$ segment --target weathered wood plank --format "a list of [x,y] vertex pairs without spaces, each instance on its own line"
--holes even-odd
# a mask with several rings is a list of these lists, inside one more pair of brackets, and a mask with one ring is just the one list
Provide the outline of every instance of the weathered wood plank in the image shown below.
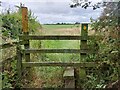
[[[81,40],[80,45],[80,49],[82,50],[86,49],[84,50],[88,49],[87,42],[87,40],[86,40],[88,37],[88,24],[84,23],[82,24],[81,25],[81,36],[85,38],[84,40]],[[79,72],[78,78],[77,82],[81,85],[79,86],[82,86],[81,82],[81,78],[85,75],[84,69],[83,71],[81,68],[78,68]],[[85,61],[85,57],[86,57],[88,53],[80,53],[80,59],[83,63]]]
[[18,82],[19,84],[22,77],[22,55],[20,51],[20,47],[18,46],[16,47],[17,51],[16,53],[17,55],[17,68],[18,78]]
[[69,67],[65,69],[63,76],[65,79],[67,77],[74,78],[74,68],[70,67]]
[[63,75],[64,83],[64,87],[67,88],[75,88],[75,81],[74,68],[70,67],[66,68],[66,69]]
[[[22,25],[23,35],[28,36],[29,35],[28,24],[28,11],[27,7],[22,7]],[[30,80],[31,79],[30,75],[31,77],[30,68],[28,67],[26,67],[27,75],[26,76],[27,80]],[[27,49],[31,48],[30,47],[30,43],[29,40],[25,39],[23,40],[26,42],[28,42],[24,44],[24,48]],[[26,62],[30,62],[30,53],[25,53],[25,60]]]
[[27,7],[22,7],[22,29],[24,33],[27,33],[28,31],[28,11]]
[[66,35],[68,36],[64,35],[59,36],[57,35],[45,35],[43,36],[42,34],[42,36],[28,35],[21,35],[19,36],[20,40],[25,40],[23,39],[30,40],[88,40],[99,36],[89,36],[85,38],[84,36],[76,36]]
[[74,49],[22,49],[22,52],[25,53],[84,53],[82,54],[87,53],[97,53],[95,52],[90,50],[86,50]]
[[[88,38],[88,24],[82,24],[81,29],[81,36],[85,38]],[[83,49],[88,49],[87,42],[87,40],[81,40],[80,47],[80,49],[85,50]],[[87,53],[82,53],[81,52],[80,57],[83,62],[85,57],[86,57]]]
[[67,88],[72,89],[74,90],[75,88],[75,80],[73,79],[71,80],[67,79],[69,80],[65,80],[64,83],[64,85],[65,83],[64,88],[69,89]]
[[56,66],[63,67],[97,67],[95,66],[99,65],[99,63],[91,62],[85,62],[77,63],[73,62],[75,63],[71,63],[57,62],[24,62],[22,63],[24,67],[35,67],[48,66],[53,66],[51,67],[55,66],[56,68]]

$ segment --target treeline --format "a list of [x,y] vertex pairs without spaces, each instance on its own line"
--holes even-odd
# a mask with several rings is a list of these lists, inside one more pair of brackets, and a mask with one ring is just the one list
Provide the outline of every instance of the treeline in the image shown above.
[[57,22],[59,23],[47,24],[44,25],[71,25],[76,24],[80,24],[80,22],[71,23],[67,23],[61,22],[62,23]]

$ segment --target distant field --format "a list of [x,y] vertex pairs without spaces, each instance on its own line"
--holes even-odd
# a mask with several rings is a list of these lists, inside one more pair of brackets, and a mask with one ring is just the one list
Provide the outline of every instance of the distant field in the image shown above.
[[60,25],[56,25],[50,24],[52,25],[43,25],[43,28],[46,29],[51,29],[49,30],[53,29],[66,28],[72,28],[76,26],[77,26],[79,25],[72,24]]
[[51,24],[53,25],[42,25],[42,34],[43,34],[47,35],[45,34],[49,35],[47,34],[52,35],[54,34],[55,35],[69,35],[67,34],[71,35],[72,33],[72,35],[81,33],[80,32],[79,25],[72,24],[66,25],[55,25]]

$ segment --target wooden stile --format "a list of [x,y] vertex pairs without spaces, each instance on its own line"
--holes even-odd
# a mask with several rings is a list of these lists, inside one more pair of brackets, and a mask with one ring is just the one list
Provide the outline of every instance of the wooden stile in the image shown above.
[[[19,61],[18,60],[19,64],[17,65],[21,66],[18,68],[18,70],[20,73],[21,68],[22,68],[22,64],[24,68],[25,66],[28,72],[29,75],[30,73],[30,69],[31,67],[52,66],[67,67],[63,75],[64,83],[64,87],[67,88],[73,88],[77,87],[74,85],[77,85],[76,82],[77,79],[75,77],[75,68],[81,68],[78,70],[80,70],[85,73],[83,67],[95,67],[99,64],[98,63],[88,62],[90,63],[86,62],[82,62],[84,61],[84,56],[85,58],[88,53],[95,53],[97,52],[92,52],[92,50],[88,50],[87,44],[87,40],[88,40],[94,37],[95,36],[88,36],[88,24],[82,24],[81,31],[81,36],[61,35],[63,36],[49,35],[36,36],[34,35],[29,35],[28,24],[28,15],[27,17],[28,12],[26,7],[22,7],[22,23],[23,35],[20,35],[19,39],[22,40],[24,41],[22,42],[27,42],[24,45],[24,49],[19,50],[22,51],[17,54],[19,54],[18,57],[19,60],[23,58],[20,58],[21,53],[25,55],[25,62],[22,62],[22,63]],[[81,62],[79,63],[63,63],[61,62],[62,63],[57,62],[59,63],[53,62],[31,62],[30,57],[30,53],[76,53],[80,54],[81,58]],[[30,49],[29,40],[81,40],[80,47],[80,49]],[[80,75],[81,77],[78,78],[81,78],[82,76],[85,76],[82,72],[82,75]],[[19,77],[21,74],[19,73]]]

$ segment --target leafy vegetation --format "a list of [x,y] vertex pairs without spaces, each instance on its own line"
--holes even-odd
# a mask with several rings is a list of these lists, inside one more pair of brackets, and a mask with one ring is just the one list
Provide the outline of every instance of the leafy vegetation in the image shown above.
[[17,76],[16,64],[17,66],[16,62],[17,63],[15,59],[15,58],[11,61],[13,62],[9,62],[5,64],[4,71],[2,74],[2,81],[3,79],[2,86],[4,88],[14,88],[18,85],[16,81],[18,77]]
[[[22,5],[21,4],[19,8],[19,6],[15,6],[19,9],[16,11],[11,12],[9,9],[8,9],[6,13],[2,13],[0,16],[1,16],[2,27],[1,25],[2,29],[2,35],[12,39],[18,39],[18,35],[22,33],[22,23],[21,25],[22,21],[22,17],[21,10]],[[33,33],[37,32],[37,30],[41,28],[41,26],[37,20],[36,21],[37,17],[35,17],[33,13],[30,11],[32,10],[28,11],[28,20],[29,26],[28,27],[30,35],[31,33],[35,34]]]
[[[0,32],[3,34],[0,36],[2,39],[1,45],[3,43],[10,43],[12,44],[12,41],[15,41],[13,40],[17,41],[20,34],[22,34],[22,18],[21,11],[22,3],[20,6],[16,6],[16,8],[19,8],[15,11],[11,11],[9,8],[6,12],[0,14],[0,26],[1,30]],[[17,64],[15,63],[17,62],[15,58],[14,57],[14,61],[13,59],[11,63],[11,59],[10,62],[6,62],[4,65],[4,69],[2,73],[2,88],[14,88],[19,86],[19,84],[17,82],[18,79],[16,67]],[[30,34],[34,34],[36,32],[41,32],[39,31],[41,28],[41,26],[37,20],[37,19],[31,11],[28,11],[28,18],[29,28],[28,26]],[[11,50],[11,49],[9,48],[5,49],[8,51],[6,53],[3,53],[4,50],[0,51],[2,52],[2,58],[3,57],[2,59],[3,61],[8,58],[10,58],[12,54],[11,55],[7,53],[12,53],[14,52],[10,52],[12,51],[15,51],[16,48],[15,47]],[[11,42],[9,42],[10,40]]]
[[[118,45],[118,34],[119,30],[118,19],[116,14],[117,10],[117,4],[119,3],[107,3],[107,5],[102,14],[99,18],[98,20],[94,20],[92,21],[92,25],[91,25],[93,30],[95,30],[96,34],[96,35],[100,35],[104,36],[100,39],[98,41],[99,50],[97,58],[99,58],[98,62],[99,61],[102,61],[102,64],[98,66],[99,73],[94,73],[93,78],[94,78],[98,81],[90,80],[91,84],[92,83],[96,82],[96,85],[98,85],[94,87],[97,87],[99,84],[100,88],[105,88],[105,86],[109,83],[110,83],[114,82],[118,80],[118,54],[119,50]],[[95,76],[100,76],[98,77]]]

